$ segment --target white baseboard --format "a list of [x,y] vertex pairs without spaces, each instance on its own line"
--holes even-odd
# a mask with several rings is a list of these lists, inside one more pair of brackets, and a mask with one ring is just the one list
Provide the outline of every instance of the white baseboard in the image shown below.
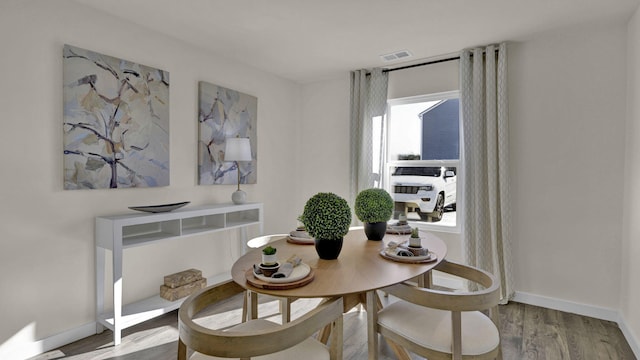
[[96,334],[96,323],[92,322],[40,340],[29,339],[29,336],[19,337],[13,338],[0,345],[0,359],[15,360],[23,360],[52,350],[84,338]]
[[582,315],[615,322],[619,321],[619,316],[616,310],[578,303],[569,301],[522,292],[516,292],[513,301],[546,308]]
[[640,358],[640,348],[638,338],[634,333],[627,325],[621,315],[617,310],[584,304],[563,300],[522,292],[516,292],[512,301],[562,311],[609,321],[616,322],[625,337],[636,357]]
[[638,338],[632,329],[628,327],[626,323],[621,316],[618,322],[617,320],[618,325],[630,346],[636,358],[640,358],[640,343],[638,342]]

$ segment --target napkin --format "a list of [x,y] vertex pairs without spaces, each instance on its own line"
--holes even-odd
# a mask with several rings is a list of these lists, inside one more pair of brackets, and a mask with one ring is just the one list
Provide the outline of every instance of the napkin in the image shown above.
[[278,271],[274,273],[271,277],[274,278],[285,278],[289,276],[292,272],[294,268],[293,264],[292,264],[288,262],[280,266],[280,267]]
[[415,255],[411,252],[411,251],[400,248],[399,248],[397,249],[396,250],[396,255],[401,256],[411,257]]
[[302,259],[296,255],[295,254],[293,255],[287,259],[285,265],[288,263],[292,265],[292,267],[294,267],[299,265],[302,263]]

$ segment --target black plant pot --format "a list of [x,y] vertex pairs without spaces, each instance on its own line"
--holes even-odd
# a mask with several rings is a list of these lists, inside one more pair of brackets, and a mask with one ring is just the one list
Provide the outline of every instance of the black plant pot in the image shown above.
[[337,259],[341,251],[343,242],[343,238],[332,240],[315,239],[315,247],[316,251],[321,259],[328,260],[332,260]]
[[387,224],[386,222],[378,222],[374,223],[364,223],[364,231],[368,239],[378,241],[382,240],[386,232]]

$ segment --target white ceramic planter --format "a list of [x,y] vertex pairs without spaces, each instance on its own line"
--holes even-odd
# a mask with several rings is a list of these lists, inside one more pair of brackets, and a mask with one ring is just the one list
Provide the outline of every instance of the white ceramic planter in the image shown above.
[[267,265],[273,265],[277,263],[277,255],[275,254],[268,255],[264,254],[262,254],[262,264]]
[[409,240],[409,245],[412,247],[421,247],[421,238],[417,237],[419,238],[410,237]]

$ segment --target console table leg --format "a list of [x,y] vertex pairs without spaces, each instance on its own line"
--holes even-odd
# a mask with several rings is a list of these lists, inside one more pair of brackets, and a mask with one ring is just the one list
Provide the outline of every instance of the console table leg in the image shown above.
[[104,311],[104,306],[105,266],[105,249],[98,246],[96,246],[95,258],[96,264],[96,300],[97,298],[96,307],[96,333],[99,334],[104,331],[104,327],[99,320]]
[[238,230],[240,230],[240,234],[239,234],[241,245],[241,255],[244,255],[248,250],[247,241],[248,243],[248,238],[247,231],[246,227],[242,227]]
[[114,326],[114,345],[119,345],[121,342],[121,332],[123,328],[122,323],[122,274],[122,263],[123,250],[121,244],[114,244],[113,253],[113,304],[114,316],[113,320]]

